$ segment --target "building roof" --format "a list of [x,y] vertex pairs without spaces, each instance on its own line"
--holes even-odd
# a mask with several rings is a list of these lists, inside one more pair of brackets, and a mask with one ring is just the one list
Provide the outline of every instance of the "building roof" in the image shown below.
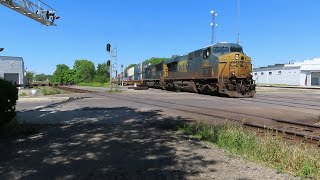
[[23,58],[21,57],[6,56],[5,56],[0,56],[0,60],[4,61],[7,60],[21,61],[23,62]]
[[270,65],[257,68],[253,68],[254,70],[261,69],[273,68],[278,67],[283,67],[286,65],[284,64],[273,64],[275,65]]
[[254,68],[254,71],[259,70],[261,70],[271,68],[283,67],[286,68],[301,68],[301,70],[307,70],[311,71],[316,70],[320,70],[320,58],[313,58],[315,59],[305,60],[301,62],[290,62],[286,64],[279,64],[269,65],[264,67]]

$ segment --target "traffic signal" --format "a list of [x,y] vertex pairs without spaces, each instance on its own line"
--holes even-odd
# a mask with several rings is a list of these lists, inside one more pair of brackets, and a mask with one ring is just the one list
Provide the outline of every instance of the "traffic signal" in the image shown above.
[[49,11],[46,11],[46,18],[49,19],[50,18],[50,14]]
[[107,66],[110,66],[111,63],[109,59],[107,62]]
[[111,50],[111,45],[109,44],[107,44],[107,52],[110,52]]

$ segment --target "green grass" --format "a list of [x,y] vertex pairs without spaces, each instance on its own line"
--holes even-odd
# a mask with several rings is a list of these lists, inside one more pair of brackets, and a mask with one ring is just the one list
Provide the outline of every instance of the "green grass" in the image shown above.
[[26,96],[28,95],[24,92],[22,92],[18,95],[21,96]]
[[87,82],[89,83],[82,82],[84,83],[80,83],[76,84],[79,86],[83,86],[96,87],[108,87],[109,85],[109,83],[105,83],[91,82]]
[[47,87],[43,88],[40,88],[42,94],[46,96],[47,95],[51,95],[62,94],[62,91],[58,89]]
[[112,89],[108,90],[107,91],[107,92],[114,93],[114,92],[118,93],[119,92],[124,92],[121,90],[116,88],[115,90],[114,88],[111,90]]
[[299,177],[320,179],[320,150],[303,143],[298,144],[289,144],[284,140],[277,136],[273,136],[270,132],[262,136],[254,132],[245,130],[243,127],[237,124],[227,124],[219,126],[210,125],[203,123],[196,123],[181,127],[181,130],[202,140],[215,144],[219,147],[226,150],[232,154],[243,156],[247,159],[263,163],[271,166],[275,168],[280,172],[287,172]]

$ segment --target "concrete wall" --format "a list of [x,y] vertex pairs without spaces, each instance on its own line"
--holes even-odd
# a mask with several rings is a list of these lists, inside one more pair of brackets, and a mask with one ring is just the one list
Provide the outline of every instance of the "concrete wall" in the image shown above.
[[303,84],[299,84],[301,83],[300,74],[301,74],[300,67],[285,67],[284,73],[284,77],[285,79],[283,84],[290,85],[304,85],[304,82]]
[[23,84],[25,83],[24,74],[24,65],[23,58],[19,57],[12,57],[0,56],[0,78],[2,78],[3,79],[5,74],[8,73],[15,73],[19,74],[19,76],[17,84]]
[[286,79],[285,76],[283,66],[274,67],[271,67],[258,69],[253,71],[253,77],[257,84],[284,84]]
[[303,86],[311,86],[311,72],[307,71],[301,71],[300,76],[300,85]]
[[300,67],[296,66],[292,67],[280,66],[272,66],[274,67],[270,67],[255,69],[253,72],[253,77],[257,84],[277,84],[296,85],[300,85],[301,81],[300,72]]

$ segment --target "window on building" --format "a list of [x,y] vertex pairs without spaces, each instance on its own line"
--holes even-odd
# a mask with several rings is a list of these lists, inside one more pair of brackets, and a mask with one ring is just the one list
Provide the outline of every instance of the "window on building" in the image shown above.
[[264,72],[261,72],[261,76],[265,75],[264,74]]
[[272,72],[269,72],[269,75],[272,75]]
[[278,75],[281,75],[282,73],[282,71],[278,71]]

